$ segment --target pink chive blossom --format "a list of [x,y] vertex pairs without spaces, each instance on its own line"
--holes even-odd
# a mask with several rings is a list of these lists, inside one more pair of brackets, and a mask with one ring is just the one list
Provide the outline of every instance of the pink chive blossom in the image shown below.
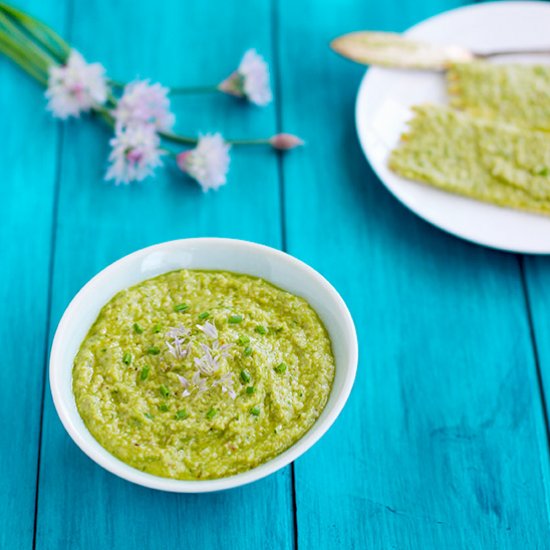
[[236,399],[236,393],[234,389],[234,381],[231,373],[227,373],[222,375],[219,379],[213,382],[212,386],[214,387],[220,385],[222,393],[227,393],[231,399]]
[[192,379],[192,384],[197,388],[199,393],[201,393],[207,390],[206,379],[201,377],[201,373],[200,371],[196,371],[193,376]]
[[153,127],[132,125],[124,129],[116,129],[115,137],[110,140],[112,150],[108,159],[111,163],[105,176],[105,180],[115,180],[115,184],[128,183],[135,180],[140,181],[153,173],[153,169],[162,164],[161,157],[162,153],[159,148],[160,140]]
[[249,101],[259,106],[264,106],[272,101],[272,94],[270,85],[269,68],[263,57],[257,53],[255,49],[251,49],[246,51],[237,69],[227,78],[219,84],[218,89],[223,92],[240,97],[244,97]]
[[62,66],[53,66],[49,67],[48,86],[45,94],[48,101],[47,109],[57,118],[65,119],[71,116],[77,117],[83,112],[88,112],[93,108],[103,104],[107,98],[107,86],[104,67],[98,63],[87,63],[80,53],[73,49],[69,54],[66,64]]
[[197,145],[194,149],[180,153],[177,157],[177,163],[179,168],[197,181],[205,193],[210,189],[217,189],[226,183],[226,177],[229,167],[230,160],[229,153],[230,146],[225,142],[220,133],[208,134],[200,137]]
[[150,84],[148,80],[136,80],[126,85],[122,96],[113,112],[117,127],[124,127],[135,124],[140,124],[151,125],[158,131],[170,131],[175,121],[175,117],[170,111],[170,101],[168,98],[169,89],[162,86],[158,83]]
[[219,366],[217,359],[213,356],[212,351],[207,345],[201,343],[201,347],[203,351],[203,355],[194,359],[195,364],[198,370],[203,374],[210,376],[218,370]]
[[188,381],[184,376],[178,375],[177,375],[179,382],[180,382],[184,389],[182,393],[182,397],[186,397],[190,395],[191,393],[189,389],[190,386]]
[[206,321],[204,325],[196,325],[198,329],[202,331],[205,335],[212,339],[217,339],[218,336],[218,332],[216,328],[213,324],[208,321]]
[[190,331],[182,325],[177,326],[169,329],[166,334],[167,338],[171,339],[171,341],[165,341],[169,351],[169,353],[177,359],[185,359],[189,354],[191,349],[191,345],[189,342],[185,347],[185,342],[189,335]]
[[286,133],[280,133],[273,136],[269,139],[269,143],[273,148],[284,151],[288,150],[304,145],[304,141],[298,137],[294,135]]

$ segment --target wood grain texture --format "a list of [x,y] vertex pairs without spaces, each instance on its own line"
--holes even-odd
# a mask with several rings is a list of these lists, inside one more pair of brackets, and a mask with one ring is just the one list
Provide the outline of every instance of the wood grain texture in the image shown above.
[[[30,548],[33,542],[36,478],[44,364],[46,353],[47,314],[52,217],[55,194],[59,138],[59,129],[44,110],[45,102],[42,88],[3,56],[0,60],[0,102],[1,108],[0,130],[3,137],[0,157],[3,170],[1,179],[2,199],[0,203],[0,241],[1,255],[0,284],[2,359],[0,373],[0,548],[13,549]],[[54,9],[54,2],[31,0],[28,7],[49,23],[64,28],[64,11]]]
[[[376,5],[353,1],[324,3],[322,11],[316,1],[300,2],[281,1],[280,28],[283,124],[308,138],[307,154],[287,158],[284,168],[288,250],[320,270],[339,288],[350,307],[358,328],[361,360],[356,384],[348,406],[327,437],[295,465],[299,549],[322,548],[543,548],[547,546],[548,453],[521,281],[516,258],[471,245],[444,234],[409,213],[383,189],[367,165],[356,143],[353,107],[361,69],[333,55],[323,44],[338,35],[358,28],[399,30],[427,15],[453,6],[445,2],[387,2]],[[316,22],[305,27],[303,20]]]
[[[143,246],[170,239],[206,235],[240,237],[279,247],[281,234],[277,158],[266,150],[235,151],[228,187],[204,197],[197,185],[170,168],[140,185],[116,188],[102,181],[107,153],[108,131],[96,123],[85,121],[69,126],[63,155],[54,275],[52,322],[54,328],[70,298],[95,272],[121,256]],[[39,493],[37,545],[38,549],[155,548],[290,548],[293,542],[293,525],[290,468],[249,487],[213,495],[171,495],[144,489],[115,478],[91,462],[71,441],[58,420],[48,390],[44,415],[44,431]],[[73,42],[92,60],[102,60],[116,79],[131,79],[137,74],[170,84],[217,83],[234,69],[245,49],[254,46],[269,59],[271,54],[270,6],[266,3],[248,3],[243,17],[244,6],[235,3],[166,1],[149,3],[99,1],[91,3],[76,3],[72,25]],[[275,109],[258,109],[221,96],[199,98],[181,97],[173,102],[181,131],[193,132],[220,129],[227,135],[256,136],[275,132]]]

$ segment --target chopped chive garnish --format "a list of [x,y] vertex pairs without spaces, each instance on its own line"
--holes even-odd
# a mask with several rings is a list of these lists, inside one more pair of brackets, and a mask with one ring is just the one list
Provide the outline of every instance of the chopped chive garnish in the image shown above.
[[132,355],[128,352],[127,352],[125,353],[124,353],[122,361],[127,365],[128,365],[131,363],[132,359]]
[[164,403],[159,406],[159,410],[163,412],[167,412],[169,409],[168,405]]
[[287,368],[287,365],[283,362],[281,363],[275,367],[274,368],[275,372],[281,374],[285,372]]
[[250,413],[255,416],[259,416],[260,414],[260,409],[258,407],[254,407],[250,409]]
[[245,356],[249,356],[251,355],[253,351],[252,347],[248,346],[247,346],[243,352]]
[[543,167],[538,173],[538,175],[543,176],[548,176],[550,173],[550,171],[548,167]]
[[142,368],[140,377],[143,381],[147,379],[149,375],[150,370],[150,366],[147,365]]
[[244,335],[240,335],[237,341],[239,343],[237,344],[243,345],[247,344],[250,342],[250,338],[248,336]]
[[162,328],[161,324],[155,324],[152,329],[153,334],[154,333],[158,333],[160,332]]
[[148,349],[147,352],[148,353],[152,355],[157,355],[160,353],[160,349],[158,347],[154,346]]
[[144,412],[144,416],[149,419],[152,420],[154,418],[153,415],[149,414],[151,413],[146,412],[145,414]]
[[241,315],[233,315],[229,317],[228,322],[231,324],[237,324],[242,322],[243,318],[243,316]]
[[174,308],[174,311],[179,312],[183,312],[188,310],[190,306],[188,304],[184,303],[173,306],[175,307]]
[[186,410],[184,409],[180,410],[179,409],[176,413],[175,418],[179,420],[182,420],[188,417],[189,416]]
[[254,386],[248,386],[246,389],[246,393],[250,395],[255,393],[256,389]]
[[159,387],[159,390],[163,397],[168,397],[170,394],[170,392],[168,388],[163,384]]
[[266,327],[262,325],[259,325],[255,327],[255,331],[260,334],[263,335],[267,334],[267,329]]
[[207,311],[203,312],[198,315],[198,318],[202,320],[207,319],[210,315],[211,314]]
[[134,323],[133,327],[135,332],[138,334],[144,333],[142,332],[144,331],[143,329],[138,323]]
[[241,380],[245,383],[246,383],[250,382],[251,378],[251,377],[247,370],[241,370],[240,375]]
[[108,350],[105,348],[104,348],[100,351],[105,352]]
[[206,414],[207,419],[211,420],[217,413],[218,411],[214,408],[210,408],[208,412]]

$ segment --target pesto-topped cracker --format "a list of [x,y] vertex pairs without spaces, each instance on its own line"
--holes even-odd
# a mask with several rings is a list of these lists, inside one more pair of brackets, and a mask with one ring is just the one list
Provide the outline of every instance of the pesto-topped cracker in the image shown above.
[[546,214],[550,213],[550,135],[501,123],[478,119],[445,107],[427,105],[414,108],[415,115],[397,147],[390,155],[389,168],[404,177],[424,182],[445,190],[499,205],[528,210]]
[[550,66],[519,64],[498,65],[480,61],[476,62],[453,64],[447,73],[448,90],[452,106],[464,111],[473,116],[500,120],[540,130],[550,131]]

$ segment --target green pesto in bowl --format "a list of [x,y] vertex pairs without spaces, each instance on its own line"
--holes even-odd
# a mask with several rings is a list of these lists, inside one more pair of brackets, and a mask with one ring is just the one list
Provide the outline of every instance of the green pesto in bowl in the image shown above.
[[149,279],[116,294],[102,309],[75,357],[73,371],[73,390],[78,410],[89,431],[104,448],[121,460],[138,469],[158,476],[189,480],[222,478],[249,470],[275,457],[298,441],[313,425],[327,403],[335,373],[335,363],[328,334],[317,314],[306,301],[256,277],[226,272],[179,270]]

